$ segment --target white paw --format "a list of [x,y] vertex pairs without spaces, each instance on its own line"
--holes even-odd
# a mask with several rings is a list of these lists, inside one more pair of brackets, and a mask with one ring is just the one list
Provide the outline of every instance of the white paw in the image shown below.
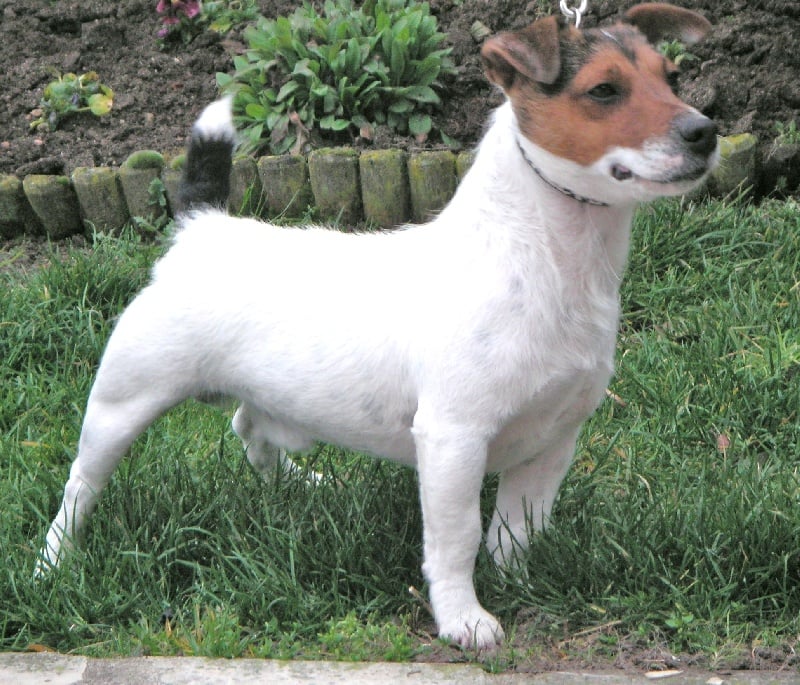
[[439,637],[449,640],[466,649],[474,649],[479,651],[492,649],[502,642],[504,638],[504,631],[496,618],[479,606],[462,609],[451,619],[438,622],[439,632]]
[[45,544],[40,550],[34,571],[34,577],[40,580],[60,565],[63,555],[71,550],[74,545],[70,538],[64,535],[62,531],[62,527],[55,521],[54,521],[46,537]]
[[52,547],[46,546],[40,551],[39,556],[34,569],[34,579],[41,580],[59,566],[60,560],[58,550],[54,551]]

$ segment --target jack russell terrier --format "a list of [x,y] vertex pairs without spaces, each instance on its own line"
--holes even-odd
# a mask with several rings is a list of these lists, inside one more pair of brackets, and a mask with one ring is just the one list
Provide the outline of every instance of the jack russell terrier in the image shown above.
[[675,95],[676,66],[651,46],[665,35],[693,44],[711,28],[707,20],[691,11],[660,3],[639,4],[612,26],[581,31],[556,16],[542,19],[522,30],[495,35],[481,48],[486,74],[508,97],[495,113],[472,166],[449,205],[430,223],[379,234],[347,234],[318,227],[284,228],[219,212],[226,199],[235,136],[228,99],[209,105],[193,126],[183,187],[185,205],[172,246],[154,268],[151,282],[124,311],[110,338],[89,397],[78,448],[60,508],[47,535],[37,567],[39,575],[62,560],[134,439],[162,414],[188,398],[233,397],[241,403],[232,422],[255,469],[269,475],[283,455],[323,440],[417,468],[424,525],[424,572],[439,635],[467,648],[490,649],[504,637],[499,621],[479,604],[472,572],[482,536],[478,497],[486,472],[500,472],[497,503],[485,542],[498,564],[509,564],[526,544],[529,529],[542,529],[573,456],[580,425],[600,403],[613,369],[621,281],[636,203],[688,192],[702,182],[718,160],[716,125]]

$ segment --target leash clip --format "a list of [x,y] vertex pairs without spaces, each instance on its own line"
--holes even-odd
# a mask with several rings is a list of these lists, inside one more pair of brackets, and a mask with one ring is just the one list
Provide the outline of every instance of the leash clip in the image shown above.
[[560,8],[562,13],[569,19],[575,19],[575,29],[579,28],[582,19],[582,15],[586,13],[588,5],[588,0],[581,0],[579,7],[569,7],[568,0],[560,0]]

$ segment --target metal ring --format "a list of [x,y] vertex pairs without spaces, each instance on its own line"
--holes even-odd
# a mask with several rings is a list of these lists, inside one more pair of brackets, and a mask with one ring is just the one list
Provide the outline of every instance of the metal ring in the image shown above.
[[566,17],[575,19],[575,25],[577,29],[580,25],[582,16],[586,11],[588,6],[588,0],[581,0],[580,5],[575,8],[569,8],[567,0],[561,0],[559,5],[562,12]]

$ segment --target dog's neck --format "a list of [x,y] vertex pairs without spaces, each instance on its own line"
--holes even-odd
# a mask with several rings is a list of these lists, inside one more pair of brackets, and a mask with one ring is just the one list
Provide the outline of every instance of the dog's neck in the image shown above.
[[[621,276],[627,261],[630,230],[636,202],[614,205],[600,205],[581,201],[552,187],[533,170],[520,152],[520,133],[510,104],[506,103],[497,110],[491,125],[478,149],[472,168],[462,182],[452,204],[442,213],[462,215],[460,219],[443,222],[457,227],[475,223],[486,207],[496,207],[504,217],[502,225],[518,241],[540,243],[543,236],[561,243],[557,250],[565,255],[570,251],[589,251],[601,245],[611,270]],[[495,222],[492,231],[498,230]]]
[[518,138],[516,139],[517,146],[523,158],[533,172],[547,185],[554,190],[577,202],[594,206],[603,207],[609,207],[608,203],[588,197],[579,194],[566,187],[557,184],[550,180],[528,156]]

